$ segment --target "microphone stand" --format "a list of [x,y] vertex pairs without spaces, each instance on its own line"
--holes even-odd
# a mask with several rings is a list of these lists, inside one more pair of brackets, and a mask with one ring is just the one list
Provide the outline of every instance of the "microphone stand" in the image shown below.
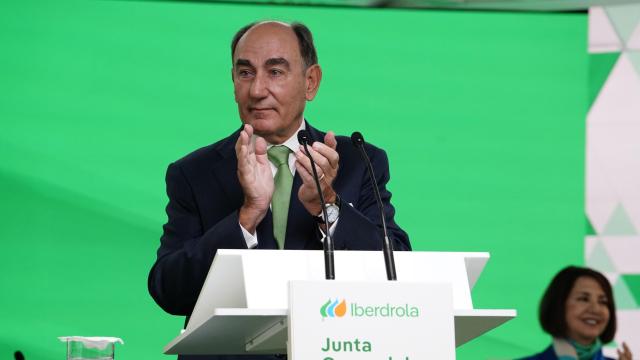
[[383,251],[385,262],[387,276],[388,280],[393,281],[397,280],[394,257],[393,252],[393,248],[388,236],[386,222],[384,214],[382,200],[379,191],[378,186],[370,160],[364,148],[364,139],[361,133],[357,132],[354,132],[351,137],[353,145],[359,149],[360,154],[367,166],[368,173],[373,185],[374,192],[380,214],[382,224],[383,236]]
[[334,251],[334,246],[329,229],[328,218],[326,208],[326,204],[320,184],[315,162],[309,152],[308,147],[309,138],[306,130],[300,130],[298,133],[298,138],[299,142],[304,148],[306,156],[310,159],[312,166],[312,172],[319,196],[322,208],[322,213],[327,226],[326,231],[326,236],[323,243],[325,266],[325,278],[328,280],[335,280]]

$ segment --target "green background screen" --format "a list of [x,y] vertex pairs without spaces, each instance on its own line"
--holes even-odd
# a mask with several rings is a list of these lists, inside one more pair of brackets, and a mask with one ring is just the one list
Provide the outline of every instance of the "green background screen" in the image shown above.
[[164,177],[167,164],[234,131],[240,123],[233,97],[229,43],[234,32],[244,24],[260,19],[299,20],[313,30],[324,76],[317,99],[307,105],[306,117],[314,126],[347,136],[357,129],[389,154],[392,178],[389,184],[399,223],[409,234],[415,250],[441,251],[491,251],[491,258],[473,292],[474,308],[518,309],[518,318],[458,349],[458,359],[503,359],[526,355],[547,346],[549,340],[537,323],[536,305],[550,277],[564,265],[582,263],[584,224],[584,128],[587,103],[587,14],[545,14],[297,7],[136,1],[0,1],[0,242],[0,358],[9,359],[20,349],[28,360],[65,358],[65,346],[55,338],[63,335],[120,336],[126,342],[116,350],[118,359],[167,359],[161,348],[178,334],[184,319],[166,314],[148,296],[146,282],[166,219]]

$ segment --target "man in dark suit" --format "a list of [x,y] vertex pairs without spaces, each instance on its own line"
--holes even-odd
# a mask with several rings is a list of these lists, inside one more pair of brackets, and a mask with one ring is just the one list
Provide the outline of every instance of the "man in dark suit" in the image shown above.
[[[209,268],[218,249],[320,249],[327,230],[333,236],[335,249],[379,250],[382,246],[381,226],[372,184],[367,175],[365,166],[348,138],[320,132],[305,121],[303,115],[305,105],[315,97],[322,77],[311,34],[304,25],[273,22],[248,24],[238,32],[232,42],[232,75],[235,97],[243,127],[228,137],[194,152],[170,165],[166,177],[169,202],[166,209],[168,217],[155,263],[149,275],[149,290],[155,301],[168,313],[186,316],[191,314]],[[376,173],[391,241],[396,250],[410,250],[409,238],[395,223],[391,195],[385,187],[389,179],[388,161],[385,152],[368,144],[366,148]],[[296,134],[301,129],[307,129],[313,142],[310,152],[316,163],[327,206],[328,218],[324,219],[312,172],[311,163],[298,144]],[[260,360],[283,358],[263,356],[182,356],[181,359]]]

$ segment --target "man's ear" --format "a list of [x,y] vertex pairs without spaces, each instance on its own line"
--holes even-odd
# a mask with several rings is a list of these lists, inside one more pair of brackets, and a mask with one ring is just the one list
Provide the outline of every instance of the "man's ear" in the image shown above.
[[234,69],[232,65],[231,72],[231,79],[233,83],[234,81]]
[[318,64],[314,64],[308,68],[305,72],[305,96],[307,101],[312,101],[315,97],[319,89],[320,84],[322,77],[322,70]]

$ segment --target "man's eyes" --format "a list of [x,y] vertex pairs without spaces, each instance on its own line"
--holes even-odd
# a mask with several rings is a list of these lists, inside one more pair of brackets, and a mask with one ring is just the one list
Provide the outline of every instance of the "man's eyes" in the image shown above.
[[[238,69],[237,72],[238,76],[242,78],[247,78],[256,76],[256,72],[250,69]],[[277,68],[272,68],[267,70],[268,75],[271,77],[280,77],[284,75],[285,75],[285,71],[281,69]]]
[[284,71],[280,70],[282,69],[273,68],[269,70],[270,75],[273,76],[279,76],[284,75]]
[[238,75],[242,77],[248,77],[253,75],[253,72],[248,69],[239,69],[238,71]]

